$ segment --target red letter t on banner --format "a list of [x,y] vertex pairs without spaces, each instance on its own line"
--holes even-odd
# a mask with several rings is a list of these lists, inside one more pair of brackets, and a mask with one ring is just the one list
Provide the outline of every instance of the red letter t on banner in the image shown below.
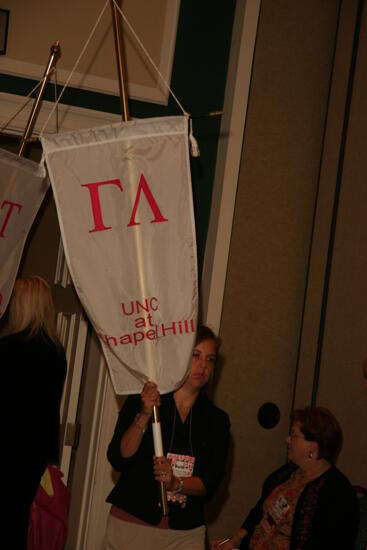
[[18,208],[18,215],[22,207],[22,205],[6,200],[4,200],[1,206],[2,209],[4,205],[9,205],[9,208],[4,221],[0,229],[0,237],[4,237],[4,232],[10,218],[14,206]]

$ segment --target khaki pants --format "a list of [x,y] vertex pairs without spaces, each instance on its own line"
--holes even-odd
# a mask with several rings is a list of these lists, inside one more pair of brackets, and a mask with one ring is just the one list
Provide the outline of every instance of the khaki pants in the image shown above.
[[189,530],[179,530],[165,529],[136,524],[124,521],[109,514],[103,550],[204,550],[205,546],[205,527],[203,526]]

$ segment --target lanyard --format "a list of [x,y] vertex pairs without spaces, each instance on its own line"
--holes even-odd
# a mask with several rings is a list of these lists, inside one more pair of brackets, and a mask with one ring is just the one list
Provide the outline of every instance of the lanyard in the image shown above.
[[[174,439],[176,423],[176,418],[177,410],[176,405],[174,400],[173,398],[174,404],[174,413],[172,430],[169,448],[168,452],[172,452],[172,448]],[[192,408],[190,408],[189,425],[189,443],[191,452],[191,456],[194,456],[192,442]]]

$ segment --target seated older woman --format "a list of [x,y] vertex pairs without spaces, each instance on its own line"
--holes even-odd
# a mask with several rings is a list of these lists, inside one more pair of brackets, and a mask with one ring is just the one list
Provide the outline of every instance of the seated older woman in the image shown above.
[[219,539],[211,543],[211,549],[229,550],[235,548],[255,550],[265,549],[274,550],[303,550],[352,549],[357,531],[359,518],[358,503],[355,491],[346,477],[334,465],[342,445],[342,432],[338,422],[329,410],[320,406],[293,411],[291,431],[286,440],[287,444],[289,463],[272,473],[264,482],[261,498],[246,518],[241,528],[227,542]]

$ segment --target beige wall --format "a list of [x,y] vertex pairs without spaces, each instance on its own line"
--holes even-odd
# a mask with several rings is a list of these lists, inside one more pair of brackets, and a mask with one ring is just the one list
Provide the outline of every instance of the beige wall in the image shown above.
[[[58,41],[62,52],[56,64],[56,74],[51,75],[52,82],[82,90],[115,96],[119,96],[119,90],[111,11],[108,0],[103,2],[99,0],[65,1],[50,0],[44,10],[45,1],[4,0],[2,8],[9,9],[10,13],[6,55],[0,56],[0,73],[40,81],[49,58],[51,45]],[[150,2],[143,0],[122,0],[123,13],[128,23],[123,23],[124,61],[129,98],[164,105],[168,104],[168,84],[171,79],[180,4],[180,0],[157,0]],[[121,115],[85,108],[83,104],[76,106],[60,103],[56,114],[54,101],[44,101],[35,124],[34,133],[75,130],[120,121]],[[8,132],[22,134],[29,118],[32,102],[27,105],[24,96],[0,91],[0,126],[7,125]],[[131,33],[134,32],[149,55],[150,61]],[[29,83],[29,89],[25,93],[31,92],[33,84]],[[118,22],[122,18],[118,11]]]
[[367,392],[361,381],[362,362],[367,356],[367,340],[366,336],[367,318],[367,160],[366,152],[367,134],[367,110],[366,106],[367,80],[365,67],[367,62],[367,15],[364,11],[361,28],[355,76],[343,166],[339,168],[342,172],[334,251],[332,259],[330,283],[326,314],[325,332],[321,358],[321,366],[317,402],[325,405],[335,411],[343,426],[345,441],[339,464],[355,484],[367,486],[367,431],[365,426],[367,417]]
[[[0,71],[26,77],[40,78],[48,58],[50,46],[59,40],[61,48],[61,56],[57,64],[58,72],[58,83],[63,84],[71,77],[70,84],[81,88],[103,93],[120,94],[116,77],[117,71],[111,12],[109,2],[97,0],[80,1],[68,0],[48,0],[46,10],[44,1],[4,0],[1,7],[10,10],[9,26],[6,56],[0,58]],[[169,81],[171,73],[180,0],[157,0],[150,2],[143,0],[124,0],[116,3],[122,6],[124,16],[129,24],[123,22],[124,38],[124,56],[129,86],[130,97],[167,103],[168,91],[160,84],[158,74],[136,43],[132,31],[137,35],[164,77]],[[37,31],[31,34],[30,29]]]
[[[215,401],[230,413],[234,443],[231,453],[228,485],[209,508],[211,536],[229,534],[241,524],[250,507],[258,498],[263,478],[286,459],[285,442],[294,398],[297,406],[305,406],[311,402],[322,302],[322,296],[343,125],[357,2],[342,2],[339,21],[339,3],[332,0],[303,2],[262,0],[231,242],[220,330],[225,361],[215,391]],[[340,465],[355,484],[366,484],[365,464],[367,446],[365,425],[367,397],[363,392],[360,363],[367,352],[365,333],[367,311],[366,294],[367,267],[365,256],[367,231],[365,220],[367,203],[363,154],[366,112],[362,100],[366,78],[363,46],[366,42],[364,24],[362,28],[361,43],[348,137],[325,330],[317,403],[329,406],[339,418],[345,434],[345,448],[340,458]],[[274,402],[280,408],[280,422],[274,429],[266,430],[259,425],[256,414],[264,402]]]

